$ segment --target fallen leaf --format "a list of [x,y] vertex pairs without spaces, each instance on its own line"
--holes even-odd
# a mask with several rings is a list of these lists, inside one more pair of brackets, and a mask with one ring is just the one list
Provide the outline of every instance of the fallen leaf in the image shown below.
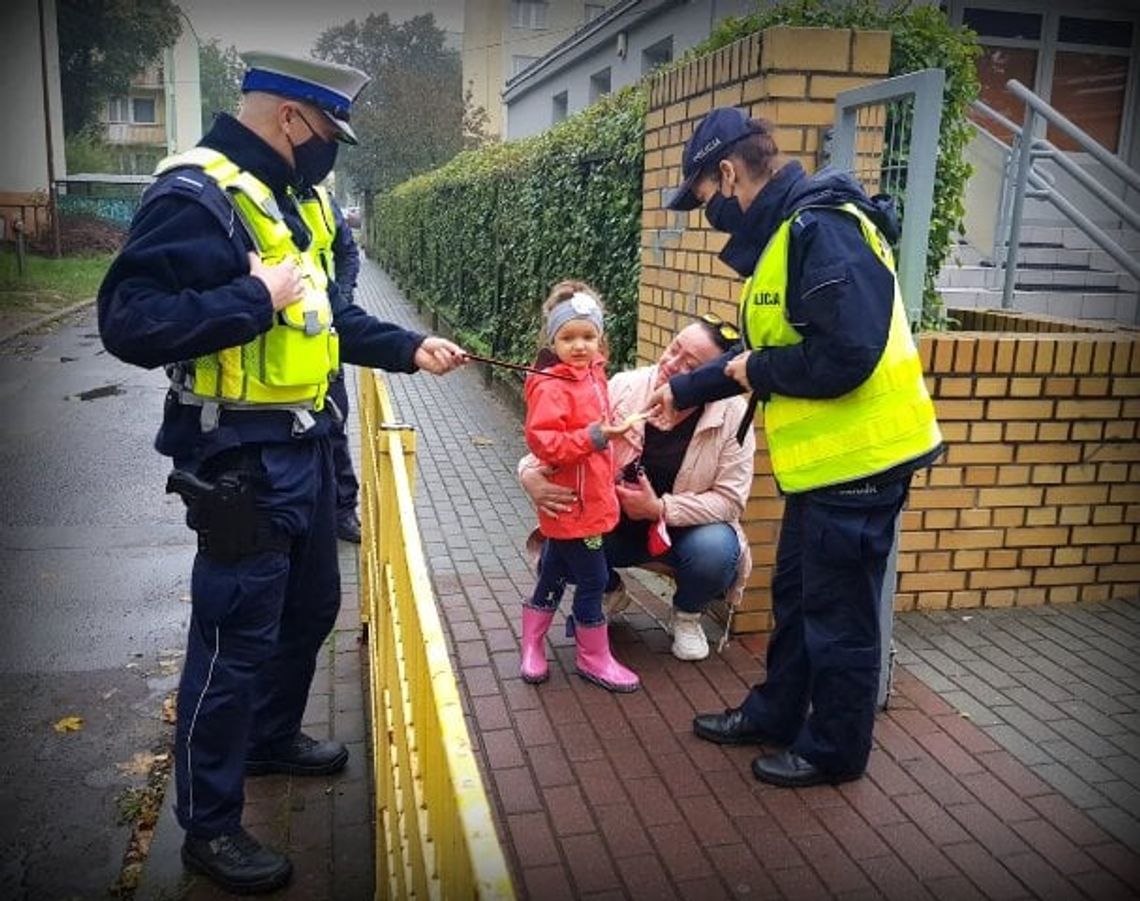
[[175,700],[173,696],[169,696],[163,700],[161,717],[164,722],[171,724],[176,724],[176,711]]
[[82,730],[84,723],[83,718],[76,716],[68,716],[60,719],[52,726],[57,733],[73,732]]
[[117,769],[125,775],[144,776],[148,774],[155,759],[154,755],[148,752],[136,752],[130,761],[116,764]]
[[477,447],[493,446],[495,443],[493,439],[483,436],[474,436],[472,439],[472,444]]

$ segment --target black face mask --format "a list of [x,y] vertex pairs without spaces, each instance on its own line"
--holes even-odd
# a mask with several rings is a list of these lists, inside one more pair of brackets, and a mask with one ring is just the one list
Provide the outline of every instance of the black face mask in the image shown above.
[[307,189],[319,184],[332,170],[335,164],[340,143],[334,141],[325,141],[314,133],[310,138],[300,144],[293,146],[294,168],[299,187]]
[[718,189],[706,204],[704,212],[706,219],[711,227],[715,230],[732,234],[738,232],[744,223],[746,214],[735,196],[725,197]]

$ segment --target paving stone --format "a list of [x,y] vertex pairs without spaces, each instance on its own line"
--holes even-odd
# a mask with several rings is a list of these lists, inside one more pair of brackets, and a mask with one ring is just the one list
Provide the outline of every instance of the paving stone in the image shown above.
[[[568,598],[549,637],[551,680],[531,687],[517,677],[518,608],[535,584],[523,544],[535,517],[515,478],[515,463],[524,452],[518,411],[488,391],[480,373],[469,369],[442,378],[393,376],[389,383],[398,411],[417,426],[417,513],[469,727],[478,734],[474,744],[521,896],[536,898],[927,898],[1026,897],[1031,887],[1063,897],[1072,887],[1100,897],[1121,886],[1134,850],[1117,837],[1136,795],[1137,752],[1124,739],[1140,734],[1140,662],[1129,664],[1140,628],[1138,605],[1070,605],[1041,609],[900,614],[894,633],[902,661],[889,711],[878,719],[868,779],[796,792],[758,784],[747,768],[757,749],[718,747],[691,735],[691,715],[738,703],[752,683],[763,679],[764,639],[738,640],[699,664],[678,664],[660,625],[640,608],[612,624],[611,636],[617,655],[643,673],[643,691],[616,697],[573,677],[574,643],[562,633]],[[388,278],[369,262],[361,279],[360,303],[389,320],[427,330]],[[1090,819],[1061,791],[1080,793],[1093,764],[1122,803],[1101,796]],[[360,780],[340,817],[359,816],[368,783]],[[630,572],[631,591],[652,609],[657,597]],[[359,656],[340,662],[346,679],[359,670]],[[1051,742],[1057,758],[1040,750],[1035,741]],[[340,712],[366,714],[361,702]]]
[[1035,774],[1079,807],[1086,809],[1101,807],[1107,803],[1104,795],[1087,782],[1079,777],[1067,765],[1059,763],[1047,763],[1033,766],[1032,769]]

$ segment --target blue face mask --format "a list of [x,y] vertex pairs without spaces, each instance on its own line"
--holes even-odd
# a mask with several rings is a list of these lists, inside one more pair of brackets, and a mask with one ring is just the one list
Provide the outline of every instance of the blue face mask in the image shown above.
[[315,134],[300,144],[293,146],[294,168],[299,187],[307,189],[319,184],[333,169],[338,153],[339,143],[335,141],[325,141]]

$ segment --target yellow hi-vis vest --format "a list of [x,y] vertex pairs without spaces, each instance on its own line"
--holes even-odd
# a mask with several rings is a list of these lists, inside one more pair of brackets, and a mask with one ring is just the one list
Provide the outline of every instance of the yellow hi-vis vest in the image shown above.
[[312,238],[308,249],[299,250],[269,187],[215,150],[198,147],[161,161],[155,175],[180,167],[198,167],[223,189],[248,232],[262,261],[269,266],[291,259],[301,272],[303,288],[302,299],[275,313],[272,328],[251,341],[194,359],[178,389],[184,402],[202,404],[204,427],[207,409],[272,408],[306,411],[323,409],[329,379],[339,367],[339,346],[328,295],[329,267],[336,222],[324,188],[317,189],[315,197],[297,201],[297,209]]
[[[919,356],[908,326],[896,277],[892,313],[887,344],[871,376],[849,394],[827,400],[774,395],[764,404],[764,425],[773,474],[784,493],[798,493],[873,476],[934,450],[942,440],[931,399],[924,383]],[[742,291],[739,314],[748,348],[790,346],[804,340],[788,321],[786,308],[788,248],[792,225],[801,209],[778,226]],[[892,251],[868,217],[852,203],[827,208],[842,210],[857,219],[865,241],[889,270],[895,272]]]

